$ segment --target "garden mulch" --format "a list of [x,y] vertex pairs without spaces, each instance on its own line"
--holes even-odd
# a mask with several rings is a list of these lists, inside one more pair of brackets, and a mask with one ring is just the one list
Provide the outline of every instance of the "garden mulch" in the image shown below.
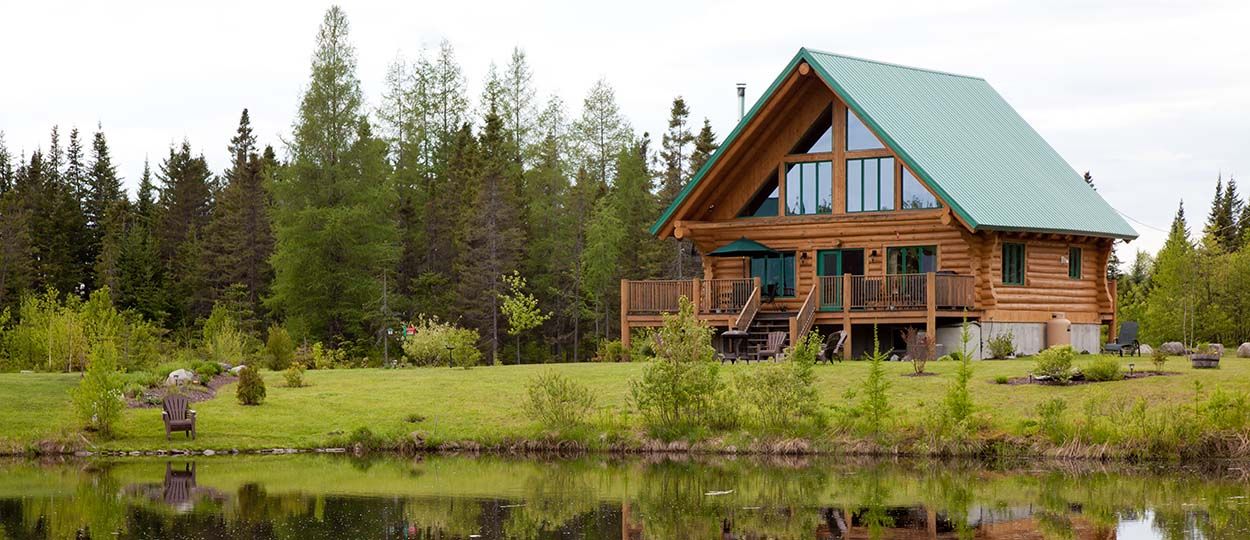
[[228,384],[236,382],[239,377],[227,374],[219,374],[209,381],[208,385],[198,384],[175,386],[167,386],[163,385],[145,390],[139,397],[126,399],[128,408],[154,408],[161,407],[165,397],[172,393],[177,392],[189,398],[191,402],[206,401],[215,398],[217,389]]
[[[1180,375],[1182,372],[1172,371],[1151,371],[1135,371],[1130,374],[1125,372],[1123,380],[1129,380],[1140,379],[1157,376],[1163,376]],[[1039,380],[1031,376],[1025,376],[1008,379],[1007,385],[1025,385],[1032,384],[1058,386],[1062,384],[1052,380]],[[1093,381],[1082,379],[1074,379],[1065,384],[1069,386],[1073,385],[1094,384],[1105,382],[1118,382],[1116,381]]]

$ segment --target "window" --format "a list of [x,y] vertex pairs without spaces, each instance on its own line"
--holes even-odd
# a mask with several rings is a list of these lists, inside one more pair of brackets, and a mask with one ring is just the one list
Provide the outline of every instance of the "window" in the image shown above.
[[807,154],[832,152],[833,146],[832,117],[832,104],[830,104],[818,117],[791,151],[790,154]]
[[935,196],[913,176],[907,168],[903,166],[902,171],[902,209],[914,209],[937,208],[940,206]]
[[1068,272],[1070,279],[1081,279],[1082,275],[1082,248],[1078,247],[1069,247],[1068,264],[1069,267]]
[[857,116],[848,107],[847,112],[847,121],[846,150],[850,151],[878,149],[883,149],[884,145],[880,141]]
[[801,215],[822,213],[827,214],[832,213],[832,163],[826,161],[814,162],[791,163],[786,165],[787,214],[794,215]]
[[737,217],[757,217],[778,216],[778,202],[779,194],[778,190],[777,173],[774,171],[770,173],[762,186],[755,195],[739,213]]
[[750,261],[751,278],[759,277],[761,281],[761,291],[765,296],[782,297],[795,297],[795,252],[784,252],[775,256],[765,257],[752,257]]
[[1025,247],[1023,244],[1011,243],[1005,243],[1002,247],[1002,278],[1004,284],[1015,285],[1023,285],[1025,281],[1025,268],[1026,264],[1025,255]]
[[936,246],[907,246],[905,247],[891,247],[887,249],[887,274],[915,274],[932,272],[936,271]]
[[856,212],[886,211],[894,209],[895,177],[894,158],[847,159],[846,191],[847,195],[846,212]]

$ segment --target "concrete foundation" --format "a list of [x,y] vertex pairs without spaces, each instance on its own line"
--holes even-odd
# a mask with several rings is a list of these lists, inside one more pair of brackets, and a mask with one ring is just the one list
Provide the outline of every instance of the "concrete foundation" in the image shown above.
[[1100,351],[1101,345],[1101,325],[1095,324],[1072,324],[1071,329],[1071,338],[1073,348],[1079,353],[1096,353]]
[[1021,355],[1034,355],[1045,348],[1045,323],[1004,323],[989,321],[982,321],[982,335],[981,348],[983,356],[988,357],[989,353],[988,341],[996,337],[1010,333],[1016,354]]

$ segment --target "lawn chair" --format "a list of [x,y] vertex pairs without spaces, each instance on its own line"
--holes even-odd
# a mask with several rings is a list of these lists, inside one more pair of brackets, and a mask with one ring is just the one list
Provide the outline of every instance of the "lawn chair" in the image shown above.
[[764,347],[757,351],[756,355],[757,361],[773,358],[781,354],[784,346],[785,340],[787,336],[787,332],[776,331],[767,333],[767,340]]
[[828,335],[823,342],[817,358],[817,362],[827,362],[840,361],[843,347],[847,338],[847,334],[842,331],[837,331]]
[[1140,356],[1140,344],[1138,340],[1138,322],[1125,322],[1120,325],[1119,334],[1115,341],[1106,343],[1101,350],[1108,353],[1114,352],[1122,357],[1127,352],[1131,355],[1135,355]]
[[163,401],[163,408],[162,419],[164,423],[167,441],[171,433],[179,431],[186,432],[189,437],[194,440],[196,435],[196,411],[189,408],[190,401],[187,397],[180,395],[167,395]]

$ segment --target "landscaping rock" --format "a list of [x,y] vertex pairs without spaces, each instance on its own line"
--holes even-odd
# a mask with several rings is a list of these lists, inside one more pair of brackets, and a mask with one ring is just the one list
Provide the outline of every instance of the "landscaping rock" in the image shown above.
[[247,367],[244,365],[240,365],[232,368],[228,371],[233,375],[238,376],[241,370]]
[[217,453],[213,450],[211,449],[207,449],[203,451],[203,455],[208,456],[213,456]]
[[196,375],[191,371],[184,369],[179,369],[170,373],[165,382],[166,386],[171,386],[190,383],[196,379]]
[[1216,343],[1208,344],[1208,351],[1212,354],[1214,354],[1222,357],[1225,353],[1225,349],[1224,345]]
[[1153,348],[1146,344],[1141,344],[1139,349],[1141,356],[1151,356],[1153,353]]
[[229,371],[235,367],[231,364],[223,362],[217,362],[217,363],[221,368],[224,371]]
[[1237,350],[1237,357],[1242,358],[1250,358],[1250,342],[1240,344]]
[[1165,342],[1160,347],[1166,354],[1176,356],[1186,354],[1186,347],[1180,342]]

